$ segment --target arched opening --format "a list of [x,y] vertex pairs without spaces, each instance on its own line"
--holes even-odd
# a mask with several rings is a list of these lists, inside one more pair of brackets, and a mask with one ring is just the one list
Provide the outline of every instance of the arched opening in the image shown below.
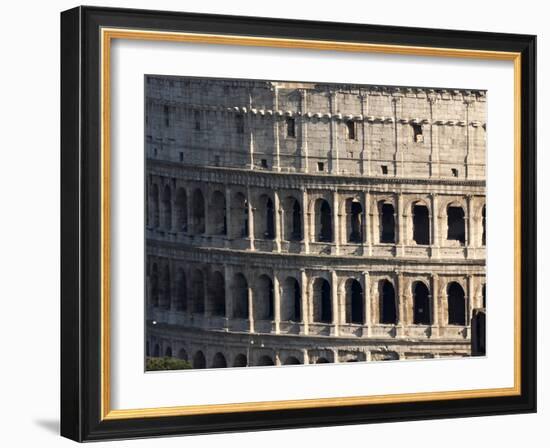
[[166,347],[165,351],[165,355],[163,356],[168,357],[172,357],[172,349],[169,345],[168,347]]
[[331,288],[329,283],[326,279],[320,278],[316,278],[313,284],[313,317],[315,322],[326,323],[332,323],[333,319],[332,312],[332,305]]
[[215,271],[211,276],[208,282],[208,286],[209,310],[210,314],[214,316],[225,316],[226,311],[225,306],[225,283],[223,275],[219,271]]
[[185,272],[182,268],[179,268],[177,272],[176,289],[176,311],[187,311],[187,282]]
[[265,274],[260,276],[257,282],[257,287],[255,293],[254,305],[255,319],[260,320],[273,320],[274,314],[274,293],[272,280]]
[[421,325],[431,325],[432,321],[431,315],[430,296],[429,289],[424,283],[420,282],[415,282],[413,286],[413,323]]
[[160,307],[166,309],[170,309],[171,305],[171,282],[170,269],[168,263],[164,268],[162,284],[162,294],[161,296]]
[[238,354],[235,358],[234,360],[233,367],[247,367],[248,363],[247,364],[247,359],[246,355],[242,354]]
[[291,233],[292,239],[298,241],[302,239],[302,233],[301,214],[301,210],[299,202],[295,199],[294,201],[292,212],[292,231]]
[[360,282],[355,279],[348,279],[345,286],[346,294],[346,323],[359,324],[364,324],[364,309],[363,290]]
[[464,290],[460,284],[456,282],[451,282],[447,287],[448,313],[448,323],[451,325],[466,325],[466,303]]
[[395,243],[395,215],[394,206],[389,203],[380,203],[380,243]]
[[293,197],[288,197],[284,203],[284,219],[285,223],[284,232],[285,239],[289,241],[298,241],[302,240],[302,216],[300,204],[298,200]]
[[288,356],[283,363],[283,365],[297,365],[301,364],[300,360],[297,357],[293,356]]
[[204,355],[202,351],[197,351],[193,357],[193,362],[192,364],[194,369],[202,369],[206,368],[206,360]]
[[226,368],[227,366],[226,358],[225,357],[222,353],[218,352],[219,353],[216,353],[213,359],[212,366],[212,368]]
[[164,229],[168,230],[172,230],[172,207],[171,190],[169,185],[165,185],[163,192],[162,200],[163,220],[163,225]]
[[151,221],[154,228],[160,228],[160,222],[159,199],[159,189],[157,184],[153,184],[150,189],[150,203]]
[[315,364],[320,364],[329,363],[329,362],[326,358],[322,357],[319,357],[315,362]]
[[242,273],[238,273],[234,275],[233,282],[233,317],[238,318],[244,319],[248,319],[249,315],[248,292],[248,284],[246,279]]
[[176,195],[176,201],[175,205],[176,209],[176,231],[187,232],[188,228],[188,221],[187,198],[187,194],[184,188],[178,188]]
[[348,199],[346,202],[346,222],[348,238],[348,243],[362,243],[363,241],[362,216],[363,210],[362,206],[360,202],[354,199]]
[[317,241],[322,242],[333,242],[332,217],[331,208],[329,204],[326,200],[322,199],[318,199],[316,202],[315,212],[316,231]]
[[243,238],[248,237],[248,203],[243,193],[236,193],[231,203],[231,223],[229,231],[229,236],[232,238]]
[[215,191],[212,195],[210,204],[209,213],[210,228],[213,235],[226,235],[227,231],[226,211],[225,196],[219,191]]
[[151,302],[150,302],[153,307],[159,307],[159,278],[158,265],[154,262],[151,269],[150,279],[151,283]]
[[264,355],[259,358],[257,366],[272,366],[274,365],[274,361],[273,360],[270,356]]
[[274,239],[275,235],[274,216],[274,208],[273,201],[269,197],[266,202],[265,209],[265,218],[266,226],[265,230],[264,235],[266,239]]
[[254,213],[255,237],[259,239],[264,239],[271,240],[275,238],[274,207],[272,199],[266,195],[261,195],[258,201],[258,206]]
[[471,352],[472,356],[485,356],[486,352],[486,312],[483,310],[474,310],[471,323]]
[[425,205],[415,204],[412,211],[413,215],[413,238],[416,244],[423,245],[428,245],[430,240],[429,210]]
[[153,352],[153,357],[160,357],[160,346],[157,342],[157,344],[155,344]]
[[192,312],[198,314],[204,314],[205,298],[205,285],[204,274],[200,269],[196,269],[193,271],[192,278],[191,292],[192,298]]
[[387,280],[383,280],[379,286],[380,290],[379,294],[380,300],[380,323],[385,324],[397,324],[397,309],[395,297],[395,291],[392,283]]
[[294,277],[287,277],[284,283],[283,287],[282,302],[281,317],[283,321],[288,321],[299,322],[302,320],[301,315],[301,290],[299,282]]
[[485,246],[486,244],[486,208],[487,207],[483,206],[482,213],[482,245]]
[[192,210],[193,230],[194,234],[205,234],[205,205],[204,198],[203,194],[201,190],[197,188],[193,194]]
[[188,361],[188,355],[185,349],[183,348],[181,348],[178,353],[178,358],[185,361]]
[[464,210],[459,206],[448,206],[447,209],[447,239],[460,242],[461,244],[465,244],[465,217]]

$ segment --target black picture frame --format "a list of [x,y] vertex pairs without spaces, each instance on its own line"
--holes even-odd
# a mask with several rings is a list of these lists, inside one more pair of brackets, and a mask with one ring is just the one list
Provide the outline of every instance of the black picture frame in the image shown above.
[[[290,428],[536,412],[536,164],[536,36],[525,35],[294,20],[91,7],[78,7],[61,13],[61,424],[61,435],[79,441]],[[100,31],[103,27],[295,39],[336,41],[520,53],[521,57],[521,143],[521,240],[521,300],[520,304],[521,348],[519,368],[521,372],[521,393],[514,396],[493,397],[382,404],[352,405],[315,408],[222,413],[195,415],[110,419],[102,419],[101,334],[101,153],[100,149],[101,107]]]

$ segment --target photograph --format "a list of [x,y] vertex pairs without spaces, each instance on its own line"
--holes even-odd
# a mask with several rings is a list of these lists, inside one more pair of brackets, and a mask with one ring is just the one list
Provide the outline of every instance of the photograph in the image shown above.
[[427,87],[316,82],[312,80],[275,80],[197,77],[144,74],[145,218],[145,371],[390,361],[491,356],[486,347],[486,157],[488,91],[459,86]]

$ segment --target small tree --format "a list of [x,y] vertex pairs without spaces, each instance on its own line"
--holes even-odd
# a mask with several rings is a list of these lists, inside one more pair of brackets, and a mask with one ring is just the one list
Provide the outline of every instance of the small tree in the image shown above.
[[191,363],[187,361],[175,358],[167,357],[146,357],[146,371],[174,370],[191,369],[192,367]]

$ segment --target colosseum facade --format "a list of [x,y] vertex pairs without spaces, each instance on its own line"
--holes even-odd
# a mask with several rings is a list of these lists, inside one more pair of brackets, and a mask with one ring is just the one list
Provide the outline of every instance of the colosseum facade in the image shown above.
[[485,308],[485,188],[486,92],[448,89],[159,76],[145,76],[146,116],[146,351],[148,356],[172,356],[190,361],[194,368],[206,368],[471,356],[472,318]]

